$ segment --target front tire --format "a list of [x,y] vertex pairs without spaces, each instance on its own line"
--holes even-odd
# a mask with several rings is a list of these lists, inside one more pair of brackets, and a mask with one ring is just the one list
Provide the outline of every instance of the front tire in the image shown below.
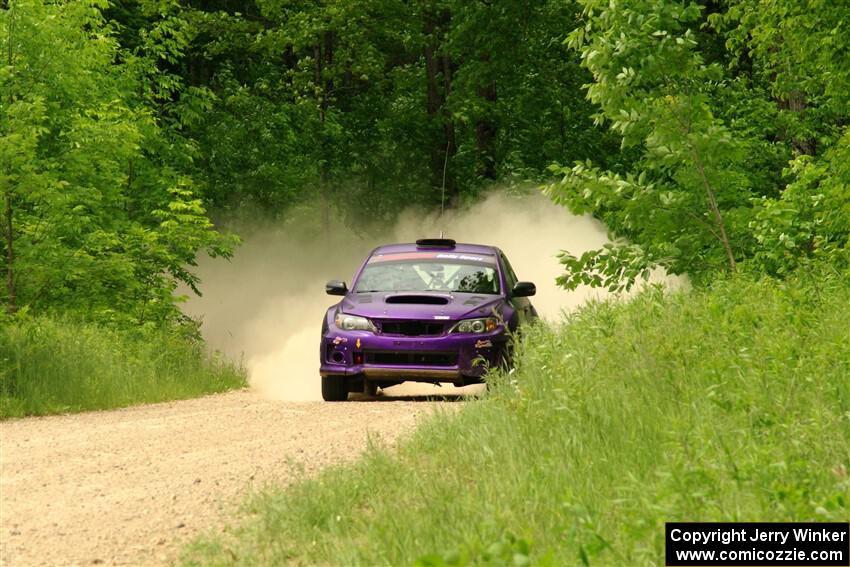
[[347,401],[348,397],[348,390],[345,378],[344,376],[322,376],[321,380],[322,392],[322,396],[325,401],[334,402]]

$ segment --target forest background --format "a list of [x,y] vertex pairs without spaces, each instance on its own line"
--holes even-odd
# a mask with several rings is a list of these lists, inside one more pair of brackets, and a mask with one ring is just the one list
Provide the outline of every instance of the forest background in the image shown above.
[[[846,274],[850,228],[850,55],[850,5],[826,0],[625,0],[618,2],[591,0],[323,0],[319,1],[149,0],[4,0],[0,6],[0,299],[7,351],[23,326],[80,325],[145,334],[167,332],[192,343],[200,341],[197,324],[181,313],[179,289],[202,289],[194,267],[200,254],[229,257],[239,245],[235,227],[308,210],[321,234],[337,221],[356,233],[382,226],[410,206],[433,210],[465,207],[489,187],[540,186],[559,204],[602,220],[611,232],[612,244],[581,254],[563,253],[562,287],[590,284],[616,290],[627,288],[656,265],[702,286],[729,272],[783,278],[812,263]],[[13,396],[24,379],[8,373],[3,392]]]

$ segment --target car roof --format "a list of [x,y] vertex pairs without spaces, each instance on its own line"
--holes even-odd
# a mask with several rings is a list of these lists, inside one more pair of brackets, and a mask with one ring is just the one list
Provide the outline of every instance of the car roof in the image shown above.
[[456,243],[453,247],[433,246],[420,246],[414,243],[398,243],[380,246],[373,251],[371,255],[378,254],[404,253],[420,251],[446,251],[462,253],[470,253],[498,255],[500,251],[497,247],[485,245],[464,243]]

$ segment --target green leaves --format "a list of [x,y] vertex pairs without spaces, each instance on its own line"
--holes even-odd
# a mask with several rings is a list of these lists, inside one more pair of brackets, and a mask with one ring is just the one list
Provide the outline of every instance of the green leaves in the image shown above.
[[[830,38],[832,31],[850,16],[848,7],[813,10],[804,2],[775,3],[758,0],[734,0],[706,14],[698,3],[674,0],[623,0],[615,3],[581,0],[585,24],[571,33],[568,44],[581,53],[582,63],[594,76],[587,88],[588,98],[601,109],[596,118],[622,137],[623,147],[639,152],[641,157],[627,170],[607,171],[587,163],[552,170],[563,178],[548,189],[550,196],[578,213],[591,213],[606,222],[613,235],[639,247],[643,255],[617,254],[600,250],[581,258],[565,255],[567,273],[559,281],[567,287],[583,283],[618,287],[615,278],[622,277],[625,288],[634,281],[635,258],[662,265],[675,273],[688,272],[699,282],[719,269],[735,270],[742,261],[747,269],[786,274],[803,259],[814,254],[830,254],[846,246],[846,225],[820,210],[828,194],[833,209],[846,210],[846,179],[835,157],[847,141],[837,142],[848,114],[846,91],[838,98],[835,88],[850,80],[850,66]],[[816,40],[822,42],[828,58],[816,50]],[[793,156],[818,153],[810,160]]]
[[566,289],[573,290],[582,285],[605,288],[610,292],[628,291],[636,282],[638,278],[648,280],[653,262],[639,246],[624,244],[607,244],[601,249],[587,251],[578,258],[566,252],[561,252],[558,257],[567,272],[556,279],[557,284]]
[[[22,307],[38,311],[74,312],[86,318],[124,324],[154,321],[159,324],[179,318],[172,292],[180,281],[194,288],[198,280],[189,270],[199,249],[226,255],[235,242],[216,233],[182,168],[192,160],[193,144],[177,131],[193,121],[210,105],[203,89],[188,89],[186,98],[179,97],[182,82],[158,70],[157,61],[175,61],[185,44],[183,24],[169,20],[169,5],[163,4],[155,11],[161,19],[155,33],[144,33],[145,52],[122,52],[101,14],[102,3],[74,0],[56,5],[34,0],[13,1],[9,10],[0,11],[0,45],[7,56],[0,86],[0,189],[7,205],[4,221],[12,226],[3,232],[3,270],[12,272],[12,285],[6,285],[0,296],[11,310]],[[160,107],[161,97],[170,99]]]
[[573,165],[551,167],[550,197],[578,213],[594,215],[606,223],[616,244],[576,257],[565,251],[562,286],[590,285],[627,289],[653,265],[703,281],[719,270],[750,269],[783,275],[813,257],[829,257],[841,266],[847,246],[847,127],[850,66],[842,35],[850,10],[837,2],[730,0],[721,4],[681,0],[581,0],[574,4],[554,0],[471,2],[444,0],[412,4],[397,0],[314,0],[298,3],[274,0],[241,3],[237,12],[223,4],[187,5],[176,0],[118,1],[109,7],[101,0],[16,0],[0,13],[0,210],[13,225],[3,236],[2,268],[14,273],[0,293],[8,308],[70,309],[94,318],[162,321],[178,317],[170,291],[179,283],[198,288],[191,267],[199,250],[227,256],[236,239],[217,234],[205,211],[278,215],[313,200],[349,219],[388,219],[407,206],[442,204],[444,179],[449,206],[471,196],[494,179],[535,180],[553,160]]
[[749,226],[758,245],[752,259],[752,267],[770,274],[784,276],[815,259],[824,260],[839,270],[846,271],[850,265],[850,158],[850,130],[838,143],[819,160],[803,155],[792,161],[787,173],[796,179],[784,190],[779,198],[763,198],[755,200],[756,213]]
[[[719,190],[730,181],[739,185],[732,194],[741,203],[747,199],[745,176],[738,174],[741,154],[736,141],[711,111],[707,89],[718,76],[719,66],[705,64],[690,26],[701,14],[698,4],[659,0],[636,0],[607,5],[588,0],[585,4],[586,27],[571,36],[571,46],[582,51],[583,65],[593,73],[594,81],[588,88],[588,98],[601,107],[600,119],[608,122],[611,129],[622,136],[624,146],[640,146],[644,155],[627,181],[615,173],[575,169],[567,174],[561,185],[585,184],[584,203],[576,211],[595,213],[608,223],[613,232],[645,247],[647,258],[659,258],[671,236],[677,236],[676,249],[683,252],[672,267],[675,271],[708,271],[718,266],[704,263],[707,258],[700,246],[680,246],[685,243],[705,245],[705,231],[717,238],[713,246],[725,248],[730,268],[735,268],[734,256],[720,206],[726,204]],[[650,210],[659,204],[669,211],[667,231],[658,231],[646,224],[657,222]],[[618,287],[612,280],[622,273],[627,288],[634,280],[631,268],[620,272],[612,268],[606,274],[607,287]],[[596,270],[596,256],[578,264],[566,264],[574,270]],[[641,180],[641,191],[624,191],[634,177]],[[599,252],[598,258],[606,264],[614,261],[618,256]],[[701,219],[706,208],[712,212],[709,224]],[[628,212],[619,218],[607,212],[618,209]],[[624,253],[623,259],[631,267],[635,256]],[[595,202],[590,202],[587,186],[597,196]],[[589,277],[592,284],[602,284],[599,278]],[[569,275],[562,280],[566,283],[577,281]],[[607,195],[598,190],[607,187]],[[650,213],[636,215],[632,211]]]
[[[187,6],[167,14],[188,21],[190,41],[176,65],[159,65],[176,71],[186,84],[200,84],[216,93],[208,109],[194,113],[181,131],[198,140],[195,179],[204,185],[205,202],[218,211],[238,214],[252,206],[276,216],[312,200],[336,208],[341,215],[359,222],[363,217],[389,219],[407,206],[440,206],[444,176],[449,206],[473,196],[496,175],[518,181],[541,178],[549,162],[611,154],[619,139],[591,126],[590,107],[580,88],[590,75],[579,67],[578,57],[563,45],[565,35],[576,23],[576,6],[554,0],[475,2],[440,0],[412,4],[398,0],[311,1],[298,3],[265,0],[240,4],[238,13],[224,5]],[[147,29],[158,20],[149,14],[138,27]],[[180,101],[188,99],[186,89],[180,89]]]

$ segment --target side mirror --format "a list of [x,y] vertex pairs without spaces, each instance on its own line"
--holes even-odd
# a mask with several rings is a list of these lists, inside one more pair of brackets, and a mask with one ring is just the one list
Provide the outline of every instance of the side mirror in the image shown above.
[[346,283],[344,281],[332,280],[326,283],[325,290],[328,295],[332,295],[343,296],[347,294],[348,290]]
[[530,282],[525,282],[521,281],[515,283],[512,290],[512,296],[517,297],[525,297],[532,296],[536,294],[536,287],[534,283]]

